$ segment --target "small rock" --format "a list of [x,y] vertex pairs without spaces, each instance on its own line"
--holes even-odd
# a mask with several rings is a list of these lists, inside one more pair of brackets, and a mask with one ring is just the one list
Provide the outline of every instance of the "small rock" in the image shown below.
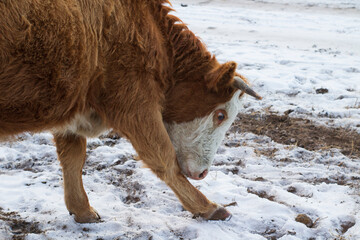
[[264,182],[267,180],[262,177],[258,177],[253,180],[256,181]]
[[291,235],[296,235],[296,232],[294,231],[288,231],[288,234]]
[[225,146],[230,147],[239,147],[240,145],[240,143],[239,142],[235,140],[231,140],[231,141],[225,143]]
[[291,193],[296,193],[297,191],[295,187],[291,186],[289,187],[288,187],[287,191]]
[[313,226],[313,222],[310,217],[309,217],[305,214],[299,214],[295,219],[295,221],[302,223],[308,227],[309,228],[311,228]]
[[329,92],[329,90],[325,88],[318,88],[320,89],[316,89],[316,93],[319,94],[324,94]]
[[188,7],[188,5],[186,4],[181,4],[181,7]]

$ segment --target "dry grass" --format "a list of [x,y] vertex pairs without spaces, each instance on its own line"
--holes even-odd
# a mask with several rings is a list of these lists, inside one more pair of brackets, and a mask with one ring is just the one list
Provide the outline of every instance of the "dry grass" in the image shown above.
[[360,109],[360,103],[359,98],[357,98],[354,104],[347,107],[345,108],[348,109]]

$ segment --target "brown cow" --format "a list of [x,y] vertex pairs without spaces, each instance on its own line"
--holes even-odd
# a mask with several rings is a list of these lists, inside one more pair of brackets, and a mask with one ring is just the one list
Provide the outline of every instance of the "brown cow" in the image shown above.
[[210,201],[189,182],[184,175],[194,179],[201,179],[205,177],[221,140],[237,114],[237,106],[241,90],[260,99],[245,83],[245,79],[235,72],[237,63],[229,62],[221,65],[206,49],[199,39],[176,17],[168,14],[171,10],[165,0],[0,0],[0,139],[27,131],[36,132],[50,129],[54,134],[58,156],[63,171],[65,200],[68,211],[74,214],[76,222],[96,222],[100,217],[90,205],[83,187],[81,174],[86,155],[86,137],[98,136],[105,129],[112,129],[129,139],[140,157],[154,173],[172,189],[187,210],[206,219],[226,219],[231,215],[226,209]]

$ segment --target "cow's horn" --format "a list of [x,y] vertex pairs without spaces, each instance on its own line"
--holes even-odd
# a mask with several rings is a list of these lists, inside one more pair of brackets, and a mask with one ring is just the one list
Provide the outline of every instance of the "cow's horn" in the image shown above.
[[260,100],[263,98],[259,95],[246,84],[240,77],[236,76],[235,75],[234,80],[233,87],[237,88],[243,91],[247,94],[252,96],[259,100]]

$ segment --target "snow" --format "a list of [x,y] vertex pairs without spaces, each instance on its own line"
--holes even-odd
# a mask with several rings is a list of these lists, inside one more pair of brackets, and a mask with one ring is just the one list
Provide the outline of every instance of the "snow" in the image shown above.
[[[279,144],[266,136],[259,136],[249,133],[230,133],[218,151],[209,175],[203,181],[192,181],[209,199],[221,204],[238,203],[227,207],[234,215],[230,221],[207,221],[197,218],[193,219],[191,213],[185,211],[171,190],[138,161],[130,143],[123,139],[115,140],[105,137],[88,140],[88,156],[83,173],[84,185],[92,205],[102,217],[102,222],[94,224],[77,224],[67,212],[63,199],[62,177],[51,133],[23,134],[18,141],[0,143],[0,206],[3,212],[16,212],[28,222],[39,222],[40,234],[31,233],[26,236],[27,240],[58,239],[251,239],[341,239],[360,239],[360,160],[346,157],[337,149],[326,149],[314,152],[299,147]],[[360,5],[358,0],[261,0],[249,1],[223,0],[205,1],[184,0],[172,2],[177,14],[205,43],[221,62],[232,60],[238,62],[238,71],[246,76],[252,83],[253,87],[265,99],[259,102],[248,96],[243,102],[243,113],[267,113],[282,114],[289,109],[294,110],[289,116],[309,118],[321,125],[336,126],[354,129],[360,133]],[[12,239],[10,226],[0,216],[0,239]],[[312,229],[294,220],[298,214],[307,214],[315,223]],[[315,94],[318,88],[327,88],[329,93]],[[355,224],[342,234],[343,224]],[[231,147],[229,142],[236,142],[236,147]]]
[[[255,89],[266,99],[260,103],[249,98],[245,111],[250,113],[254,111],[262,112],[266,109],[271,112],[281,114],[287,110],[294,110],[293,115],[301,115],[310,119],[328,118],[321,121],[334,125],[348,127],[360,130],[359,88],[360,84],[360,9],[358,1],[327,1],[304,1],[315,6],[313,11],[307,11],[305,2],[296,0],[290,1],[273,0],[259,1],[203,1],[203,4],[190,4],[194,1],[182,1],[189,6],[177,8],[178,14],[183,21],[189,24],[190,28],[203,40],[220,61],[236,61],[239,65],[239,71],[251,80]],[[329,93],[324,95],[315,93],[318,88],[327,88]],[[357,6],[350,10],[343,6]],[[336,4],[340,3],[333,7],[328,7]]]

